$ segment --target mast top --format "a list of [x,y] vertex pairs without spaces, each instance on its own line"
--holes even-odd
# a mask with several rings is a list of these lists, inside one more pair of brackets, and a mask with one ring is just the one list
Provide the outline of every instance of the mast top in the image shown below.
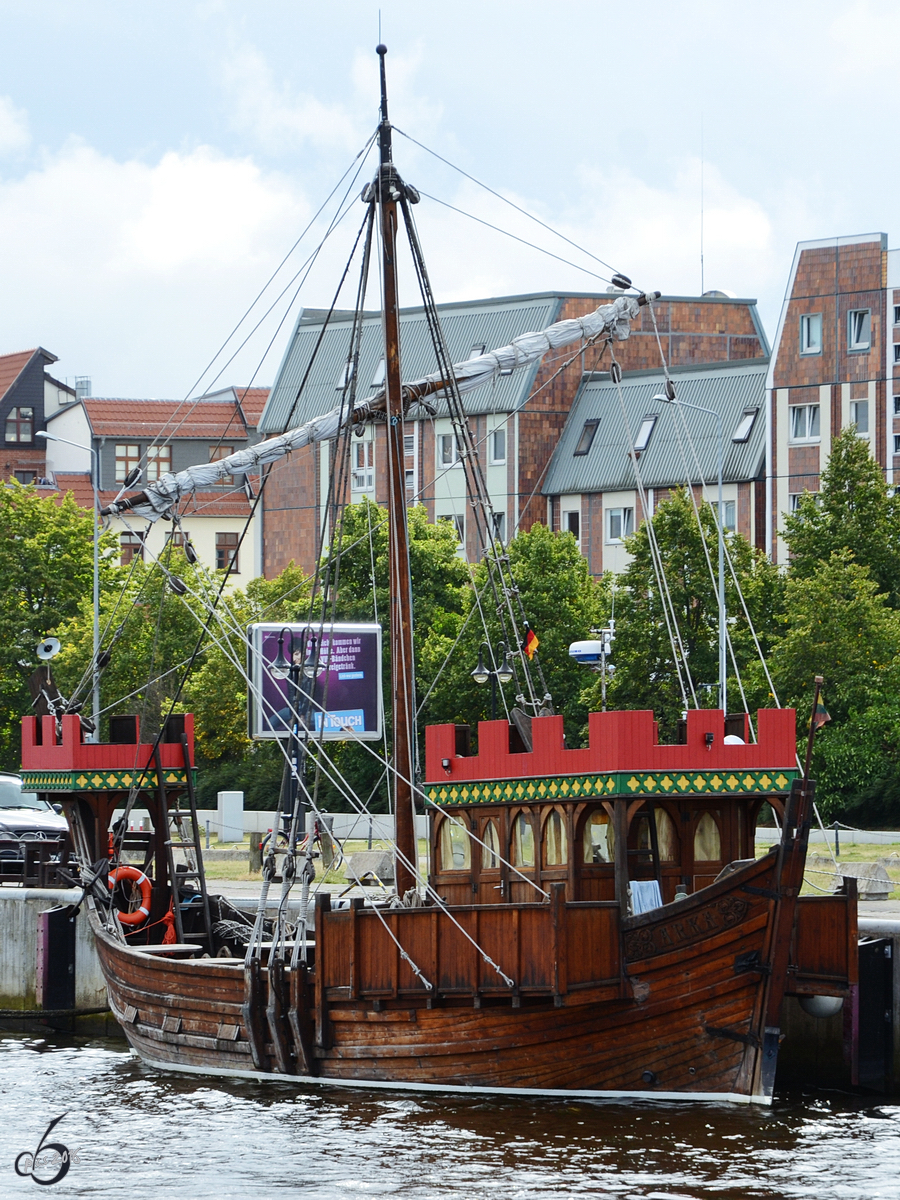
[[385,59],[387,48],[384,44],[379,44],[376,48],[376,52],[380,57],[381,107],[381,119],[379,127],[379,137],[380,159],[382,166],[392,163],[392,150],[391,127],[388,116],[388,108],[386,78]]

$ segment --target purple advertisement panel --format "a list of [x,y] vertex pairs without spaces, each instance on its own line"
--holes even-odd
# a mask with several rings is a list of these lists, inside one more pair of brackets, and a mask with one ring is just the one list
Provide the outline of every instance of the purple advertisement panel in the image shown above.
[[272,671],[281,647],[283,659],[296,664],[297,685],[293,705],[295,711],[300,709],[299,689],[310,691],[305,730],[299,729],[300,736],[346,739],[377,740],[382,736],[381,631],[380,625],[343,623],[323,626],[300,624],[259,623],[248,627],[249,674],[253,684],[248,693],[248,722],[250,737],[263,739],[288,738],[294,718],[290,679],[277,677]]

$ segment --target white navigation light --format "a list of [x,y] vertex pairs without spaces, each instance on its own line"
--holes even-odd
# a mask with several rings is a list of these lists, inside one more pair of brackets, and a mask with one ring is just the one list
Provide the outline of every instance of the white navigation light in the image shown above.
[[588,665],[600,663],[604,650],[604,642],[600,640],[586,640],[572,643],[569,647],[569,656],[579,663]]
[[41,660],[47,660],[51,659],[57,655],[61,648],[61,643],[56,637],[48,637],[41,642],[36,649],[37,657]]

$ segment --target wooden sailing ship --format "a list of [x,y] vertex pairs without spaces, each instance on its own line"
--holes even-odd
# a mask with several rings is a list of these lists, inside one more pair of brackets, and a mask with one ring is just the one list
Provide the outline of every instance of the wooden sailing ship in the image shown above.
[[[76,714],[24,718],[22,768],[28,786],[62,801],[70,822],[88,909],[114,1012],[132,1046],[146,1062],[163,1069],[401,1087],[771,1101],[785,995],[851,996],[856,982],[856,896],[800,897],[812,802],[812,783],[797,775],[793,710],[759,711],[756,743],[750,744],[746,717],[728,720],[721,710],[689,711],[682,744],[663,745],[650,712],[594,712],[586,748],[566,749],[561,717],[549,715],[480,723],[473,755],[467,727],[427,728],[424,785],[413,787],[415,738],[403,424],[408,404],[458,389],[458,373],[447,364],[412,387],[400,381],[396,253],[397,214],[417,198],[393,167],[382,55],[381,165],[365,197],[382,244],[386,378],[380,396],[320,423],[320,436],[376,412],[386,420],[390,461],[393,753],[390,766],[396,827],[396,905],[353,900],[333,909],[329,894],[316,894],[314,918],[287,931],[284,904],[296,866],[289,853],[275,927],[264,921],[265,893],[251,933],[225,900],[206,891],[194,795],[191,717],[171,717],[156,740],[142,744],[137,719],[117,719],[114,743],[88,743]],[[126,926],[111,897],[124,851],[134,863],[146,917]],[[177,502],[179,481],[171,475],[124,504],[156,513]],[[427,890],[418,880],[414,814],[424,803],[432,813]],[[755,859],[756,820],[766,802],[777,813],[782,837],[768,855]],[[138,799],[151,813],[152,831],[136,837],[112,821],[115,810]],[[643,297],[612,305],[598,327],[611,337]],[[467,472],[476,454],[462,426],[457,435]],[[293,432],[277,440],[279,454],[303,442]],[[235,471],[236,455],[201,470]],[[264,894],[274,881],[274,860],[267,865]]]

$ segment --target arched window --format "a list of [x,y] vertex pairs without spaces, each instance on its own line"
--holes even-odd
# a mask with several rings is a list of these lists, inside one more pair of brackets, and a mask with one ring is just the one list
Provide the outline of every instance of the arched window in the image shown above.
[[614,860],[614,832],[608,815],[604,809],[597,809],[590,813],[585,821],[583,835],[583,850],[585,863],[608,863]]
[[535,844],[533,827],[530,818],[522,812],[514,818],[512,842],[512,853],[513,863],[520,868],[533,868],[535,864]]
[[496,822],[492,820],[488,820],[485,825],[483,833],[482,864],[482,870],[498,869],[500,865],[499,837]]
[[[676,832],[674,823],[666,810],[656,806],[654,811],[657,833],[657,837],[660,861],[669,862],[677,860]],[[649,813],[640,817],[637,830],[638,844],[638,849],[644,851],[652,851],[652,845],[650,835],[650,822]]]
[[441,868],[446,871],[451,870],[463,870],[471,868],[471,843],[466,829],[461,825],[445,817],[440,830],[440,852]]
[[543,857],[544,865],[548,867],[564,866],[568,859],[566,830],[563,816],[557,809],[553,809],[544,824],[543,843]]
[[696,827],[694,838],[694,861],[716,862],[721,860],[721,838],[719,828],[712,814],[707,811],[700,819]]

